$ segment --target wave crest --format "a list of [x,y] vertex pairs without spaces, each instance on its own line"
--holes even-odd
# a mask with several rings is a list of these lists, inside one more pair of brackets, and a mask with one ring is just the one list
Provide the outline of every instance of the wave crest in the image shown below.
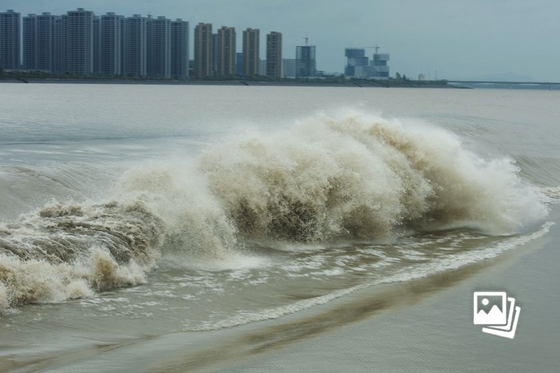
[[384,120],[356,114],[340,118],[321,116],[301,123],[292,130],[269,136],[254,134],[229,143],[213,147],[202,155],[199,168],[208,178],[210,187],[243,235],[252,238],[268,238],[307,242],[340,239],[373,239],[390,236],[398,229],[445,229],[459,226],[477,228],[493,234],[510,234],[525,224],[546,216],[546,209],[540,201],[537,189],[525,184],[518,176],[518,170],[511,160],[505,159],[486,161],[465,149],[455,135],[438,128]]

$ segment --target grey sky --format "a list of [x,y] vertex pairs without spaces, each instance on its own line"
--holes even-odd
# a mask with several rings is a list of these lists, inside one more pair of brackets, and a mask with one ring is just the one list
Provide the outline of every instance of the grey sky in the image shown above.
[[171,18],[182,18],[190,22],[191,30],[197,22],[210,22],[217,28],[223,25],[236,27],[238,38],[238,50],[241,51],[241,31],[248,27],[261,29],[261,58],[264,58],[264,39],[269,30],[283,32],[284,58],[294,58],[295,46],[304,44],[303,37],[308,35],[310,44],[317,46],[317,66],[321,70],[342,72],[345,64],[344,47],[362,47],[378,44],[383,52],[391,54],[391,75],[398,71],[414,78],[421,72],[432,78],[437,70],[438,78],[459,79],[502,73],[511,73],[544,81],[560,81],[560,0],[350,0],[344,1],[320,0],[117,0],[2,0],[1,10],[12,9],[25,15],[47,11],[58,15],[81,6],[100,15],[110,11],[127,16],[138,13]]

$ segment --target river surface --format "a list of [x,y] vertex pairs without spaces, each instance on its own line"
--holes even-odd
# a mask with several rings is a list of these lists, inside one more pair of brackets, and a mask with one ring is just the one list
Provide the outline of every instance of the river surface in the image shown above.
[[[99,346],[125,345],[184,332],[210,337],[213,332],[304,314],[320,307],[327,310],[342,300],[359,302],[353,294],[390,285],[418,281],[442,273],[451,273],[514,252],[547,235],[557,221],[550,212],[560,199],[560,95],[559,91],[293,87],[0,84],[0,362],[0,367],[25,371],[60,367],[68,362],[105,353]],[[129,356],[116,368],[126,371]]]

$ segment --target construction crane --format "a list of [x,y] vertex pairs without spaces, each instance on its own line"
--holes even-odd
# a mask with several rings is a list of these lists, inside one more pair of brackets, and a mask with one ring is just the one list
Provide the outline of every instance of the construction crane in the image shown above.
[[362,48],[367,49],[375,49],[375,54],[378,54],[378,51],[380,48],[377,44],[373,46],[366,46]]
[[306,41],[305,42],[306,47],[308,45],[308,41],[309,37],[307,35],[302,38]]

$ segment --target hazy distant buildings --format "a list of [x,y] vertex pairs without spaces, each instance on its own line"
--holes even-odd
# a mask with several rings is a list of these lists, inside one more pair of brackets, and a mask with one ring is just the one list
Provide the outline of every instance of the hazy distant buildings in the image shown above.
[[0,14],[0,68],[9,69],[20,69],[20,53],[21,51],[20,47],[21,31],[20,32],[21,25],[21,14],[11,10]]
[[189,23],[181,19],[177,19],[171,23],[171,77],[186,78],[189,76],[189,69],[188,65],[189,61]]
[[261,60],[263,59],[259,60],[259,70],[258,75],[265,76],[266,74],[266,60]]
[[33,70],[37,69],[37,16],[34,14],[30,14],[23,18],[23,68],[27,70]]
[[390,70],[387,62],[388,62],[390,58],[389,54],[383,54],[375,53],[371,64],[372,68],[372,75],[374,78],[387,79],[389,78],[389,74]]
[[272,32],[267,34],[266,49],[266,76],[273,77],[278,79],[282,78],[282,34],[279,32]]
[[54,24],[55,23],[53,46],[54,44],[53,53],[53,71],[58,73],[62,73],[67,71],[67,42],[66,31],[67,15],[63,15],[59,16],[55,16]]
[[216,75],[217,71],[218,61],[218,33],[214,33],[212,34],[211,43],[212,56],[211,63],[211,69],[212,75]]
[[67,72],[88,75],[93,73],[94,65],[93,24],[95,15],[92,11],[87,11],[79,7],[76,11],[69,11],[67,14],[66,28],[67,42],[66,48],[67,56]]
[[62,20],[60,16],[55,16],[45,12],[40,15],[30,14],[23,18],[23,68],[27,70],[56,71],[61,71],[62,66],[66,64],[61,61],[67,56],[61,53],[61,48],[66,44],[65,35],[60,29]]
[[235,28],[224,26],[218,30],[218,46],[217,69],[216,75],[221,77],[228,76],[235,76],[236,54],[236,35]]
[[60,41],[59,33],[57,33],[57,19],[61,18],[47,12],[45,12],[36,16],[36,42],[35,46],[36,54],[36,64],[35,68],[38,70],[51,71],[55,71],[61,63],[60,58],[63,56],[57,56],[56,51],[57,45]]
[[75,75],[89,75],[170,78],[188,78],[191,74],[196,78],[246,76],[267,76],[279,79],[283,77],[284,68],[298,76],[315,76],[315,47],[297,47],[298,58],[286,68],[282,55],[282,33],[273,31],[266,35],[266,59],[260,59],[260,29],[247,28],[242,34],[242,51],[237,52],[235,28],[224,26],[212,34],[212,24],[204,23],[197,24],[194,31],[194,60],[189,60],[190,35],[189,22],[178,19],[172,21],[164,17],[144,17],[138,14],[128,17],[109,12],[104,15],[96,16],[94,12],[79,8],[62,15],[40,14],[30,14],[21,20],[20,14],[10,10],[0,14],[0,67],[7,69],[20,69]]
[[283,59],[282,62],[282,73],[284,78],[295,78],[296,76],[296,60],[294,59]]
[[[93,12],[79,8],[61,16],[54,16],[49,13],[39,15],[31,14],[24,18],[23,29],[23,62],[25,69],[85,75],[98,74],[113,76],[123,75],[139,77],[149,76],[167,78],[174,76],[183,78],[188,77],[189,67],[189,23],[179,19],[173,22],[163,16],[153,19],[136,15],[128,18],[112,13],[97,17]],[[0,28],[1,50],[5,59],[12,54],[19,56],[19,50],[7,51],[9,46],[18,47],[20,39],[18,13],[10,11],[2,14]],[[14,43],[6,41],[15,39]],[[19,68],[19,57],[16,62]],[[12,69],[13,62],[8,65]]]
[[93,22],[93,43],[92,41],[93,49],[93,74],[100,74],[101,58],[101,18],[94,15]]
[[259,69],[260,55],[259,51],[260,39],[259,35],[260,31],[257,29],[248,28],[247,30],[243,31],[243,75],[248,76],[252,76],[259,75]]
[[123,68],[123,73],[128,76],[139,77],[143,77],[147,76],[147,26],[148,18],[136,14],[125,19],[125,34],[124,38],[125,42],[125,52],[123,57],[124,61]]
[[212,76],[212,64],[213,60],[212,39],[212,24],[199,23],[195,28],[194,45],[194,73],[196,78],[203,78]]
[[121,75],[123,72],[123,59],[124,53],[123,49],[124,27],[124,17],[113,13],[108,13],[105,15],[101,16],[100,27],[99,66],[99,73],[106,75]]
[[170,57],[171,47],[171,21],[165,17],[161,16],[156,19],[148,19],[148,45],[147,49],[148,57],[148,63],[147,67],[148,75],[152,77],[169,78],[171,75],[171,61]]
[[345,48],[345,55],[347,59],[347,64],[344,70],[344,74],[349,77],[353,77],[362,78],[370,76],[369,65],[369,58],[365,54],[365,49],[353,48]]
[[238,76],[243,76],[244,74],[244,54],[242,53],[237,52],[236,55],[236,67],[235,74]]
[[316,76],[316,46],[309,46],[296,46],[296,77],[312,77]]
[[373,58],[370,62],[369,58],[365,54],[365,49],[361,48],[345,48],[345,55],[347,59],[347,63],[345,67],[345,77],[364,78],[388,79],[390,70],[387,63],[389,60],[389,54],[383,54],[377,53],[378,47],[375,47],[377,52],[373,54]]

